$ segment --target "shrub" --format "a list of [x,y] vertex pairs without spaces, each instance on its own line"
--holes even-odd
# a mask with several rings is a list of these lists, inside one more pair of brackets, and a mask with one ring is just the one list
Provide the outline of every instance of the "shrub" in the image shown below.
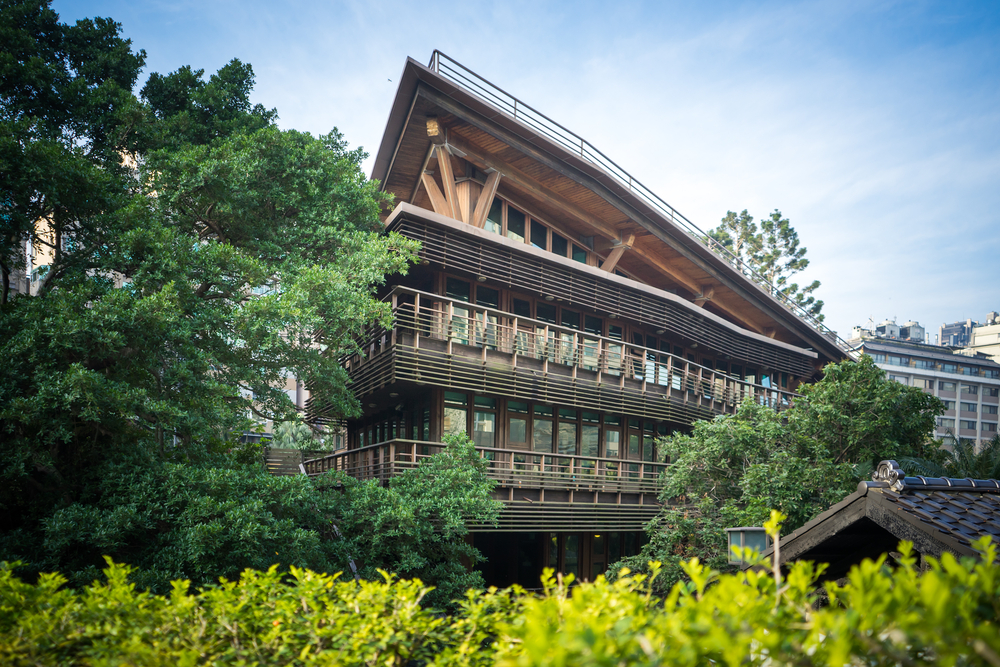
[[66,589],[60,575],[43,575],[35,586],[20,581],[6,563],[0,569],[0,663],[9,665],[72,664],[186,665],[207,664],[503,666],[556,665],[997,665],[1000,661],[1000,573],[995,546],[986,538],[977,544],[982,559],[927,558],[928,569],[922,571],[910,544],[903,542],[893,570],[884,557],[855,566],[846,582],[816,587],[822,568],[803,561],[792,565],[782,583],[761,571],[722,576],[694,559],[683,564],[690,581],[677,583],[664,599],[653,595],[650,583],[659,574],[660,564],[650,564],[651,575],[631,575],[575,585],[570,578],[556,580],[546,571],[542,596],[529,596],[520,589],[469,591],[450,617],[429,610],[420,604],[430,589],[418,580],[402,580],[383,573],[381,581],[357,582],[295,568],[284,579],[274,567],[265,572],[246,570],[239,580],[191,591],[186,581],[175,582],[168,596],[142,592],[129,582],[129,567],[109,563],[106,579],[78,592]]

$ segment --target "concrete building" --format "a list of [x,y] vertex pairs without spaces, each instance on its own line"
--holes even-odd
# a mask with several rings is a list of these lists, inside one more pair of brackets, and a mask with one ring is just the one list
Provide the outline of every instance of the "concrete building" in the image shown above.
[[[850,343],[853,348],[871,356],[879,367],[886,372],[889,378],[904,384],[918,387],[942,400],[948,409],[938,420],[934,436],[947,442],[956,439],[976,442],[988,440],[996,435],[1000,400],[1000,365],[989,357],[976,351],[929,344],[899,337],[892,338],[880,335],[880,331],[893,332],[894,328],[881,325],[873,332],[856,326]],[[923,328],[914,322],[908,322],[903,328],[918,332],[923,338]]]
[[986,355],[1000,364],[1000,313],[994,311],[989,313],[984,324],[975,324],[971,330],[971,339],[968,344],[967,349],[976,353]]

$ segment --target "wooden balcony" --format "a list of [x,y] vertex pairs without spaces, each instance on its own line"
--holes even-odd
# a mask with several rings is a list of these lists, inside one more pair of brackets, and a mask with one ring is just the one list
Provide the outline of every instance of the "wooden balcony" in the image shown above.
[[685,423],[733,412],[746,397],[779,410],[789,407],[797,394],[748,382],[669,353],[565,327],[398,286],[390,295],[397,324],[392,330],[374,330],[365,342],[365,354],[344,360],[357,395],[364,396],[394,382],[403,381],[510,397]]
[[[500,529],[509,532],[540,530],[566,531],[577,530],[640,530],[659,510],[660,475],[667,464],[554,453],[546,453],[478,446],[477,450],[489,463],[488,476],[498,483],[493,496],[505,503]],[[440,452],[446,446],[442,443],[397,439],[360,448],[340,451],[304,462],[307,474],[313,476],[339,470],[359,480],[376,480],[385,484],[393,476],[416,467],[424,460]]]

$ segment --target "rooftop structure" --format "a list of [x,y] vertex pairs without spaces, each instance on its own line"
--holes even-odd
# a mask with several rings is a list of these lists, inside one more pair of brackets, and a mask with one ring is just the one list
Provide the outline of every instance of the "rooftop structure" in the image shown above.
[[[895,461],[882,461],[873,476],[873,481],[860,483],[857,491],[794,532],[780,539],[780,562],[810,560],[829,564],[824,578],[835,579],[845,576],[851,567],[867,558],[874,559],[885,553],[895,552],[901,539],[913,542],[915,550],[922,556],[940,557],[945,551],[960,556],[977,556],[971,544],[986,535],[1000,542],[1000,481],[907,476]],[[766,558],[772,555],[771,547],[763,553]]]
[[[796,386],[814,379],[826,363],[845,358],[846,344],[735,259],[710,248],[708,236],[585,141],[437,51],[428,67],[407,59],[372,174],[398,203],[383,214],[386,228],[422,242],[418,264],[383,291],[397,319],[391,329],[371,329],[364,341],[364,354],[343,360],[365,414],[347,422],[349,450],[306,462],[310,475],[336,468],[360,478],[387,479],[440,449],[443,436],[466,431],[489,462],[504,509],[499,529],[476,527],[474,542],[488,557],[485,574],[488,584],[537,583],[543,565],[588,579],[641,546],[643,525],[658,512],[659,474],[666,463],[655,456],[655,437],[689,429],[694,420],[732,412],[745,397],[780,410],[794,402]],[[329,419],[328,407],[312,401],[307,406],[313,420]]]

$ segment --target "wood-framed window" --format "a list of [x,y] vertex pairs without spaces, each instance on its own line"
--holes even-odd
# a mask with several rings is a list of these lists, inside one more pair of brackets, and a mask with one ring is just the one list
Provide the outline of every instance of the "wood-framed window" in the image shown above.
[[570,234],[558,230],[550,224],[542,221],[520,207],[499,196],[495,196],[484,224],[484,229],[504,236],[516,242],[528,244],[584,264],[596,265],[599,258],[581,241],[572,239]]

